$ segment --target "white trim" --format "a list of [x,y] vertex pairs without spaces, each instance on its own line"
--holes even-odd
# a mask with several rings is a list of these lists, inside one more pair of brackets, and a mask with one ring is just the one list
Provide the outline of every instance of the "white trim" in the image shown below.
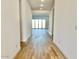
[[31,36],[32,35],[27,35],[27,37],[26,38],[21,41],[23,42],[27,42],[28,40]]
[[47,32],[51,35],[53,34],[51,32]]

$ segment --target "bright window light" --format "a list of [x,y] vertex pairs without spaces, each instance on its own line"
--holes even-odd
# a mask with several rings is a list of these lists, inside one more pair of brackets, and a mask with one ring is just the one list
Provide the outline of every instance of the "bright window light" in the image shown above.
[[35,25],[37,29],[39,24],[38,20],[35,20]]
[[45,20],[41,20],[43,21],[43,28],[45,28]]
[[44,19],[33,19],[32,22],[32,28],[43,28],[44,29],[45,28],[46,20]]
[[39,28],[42,28],[42,24],[41,26],[42,22],[41,24],[42,20],[39,19]]

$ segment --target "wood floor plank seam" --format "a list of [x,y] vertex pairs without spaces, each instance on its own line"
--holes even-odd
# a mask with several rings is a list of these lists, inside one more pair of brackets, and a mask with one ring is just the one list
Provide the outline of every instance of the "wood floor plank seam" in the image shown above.
[[22,46],[22,48],[17,54],[14,59],[67,59],[64,55],[54,43],[52,39],[47,32],[47,30],[42,30],[38,29],[40,30],[36,29],[37,30],[34,29],[32,34],[35,36],[31,36],[33,37],[29,40],[28,39],[29,42],[28,43],[24,42],[24,44],[22,43],[23,48]]

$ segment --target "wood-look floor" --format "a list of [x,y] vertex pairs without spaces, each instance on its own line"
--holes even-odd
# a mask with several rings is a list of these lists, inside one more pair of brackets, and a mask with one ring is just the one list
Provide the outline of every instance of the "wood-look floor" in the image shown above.
[[14,59],[67,59],[57,47],[53,42],[53,41],[49,34],[48,34],[46,29],[33,29],[32,33],[32,37],[27,45],[24,45],[24,46],[18,53],[15,57]]

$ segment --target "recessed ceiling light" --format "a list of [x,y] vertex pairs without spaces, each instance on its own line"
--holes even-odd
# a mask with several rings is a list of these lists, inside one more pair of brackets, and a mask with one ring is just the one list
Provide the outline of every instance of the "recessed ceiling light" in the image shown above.
[[42,8],[39,9],[42,10]]
[[41,4],[40,6],[43,7],[45,5]]
[[41,0],[41,2],[44,2],[44,0]]

